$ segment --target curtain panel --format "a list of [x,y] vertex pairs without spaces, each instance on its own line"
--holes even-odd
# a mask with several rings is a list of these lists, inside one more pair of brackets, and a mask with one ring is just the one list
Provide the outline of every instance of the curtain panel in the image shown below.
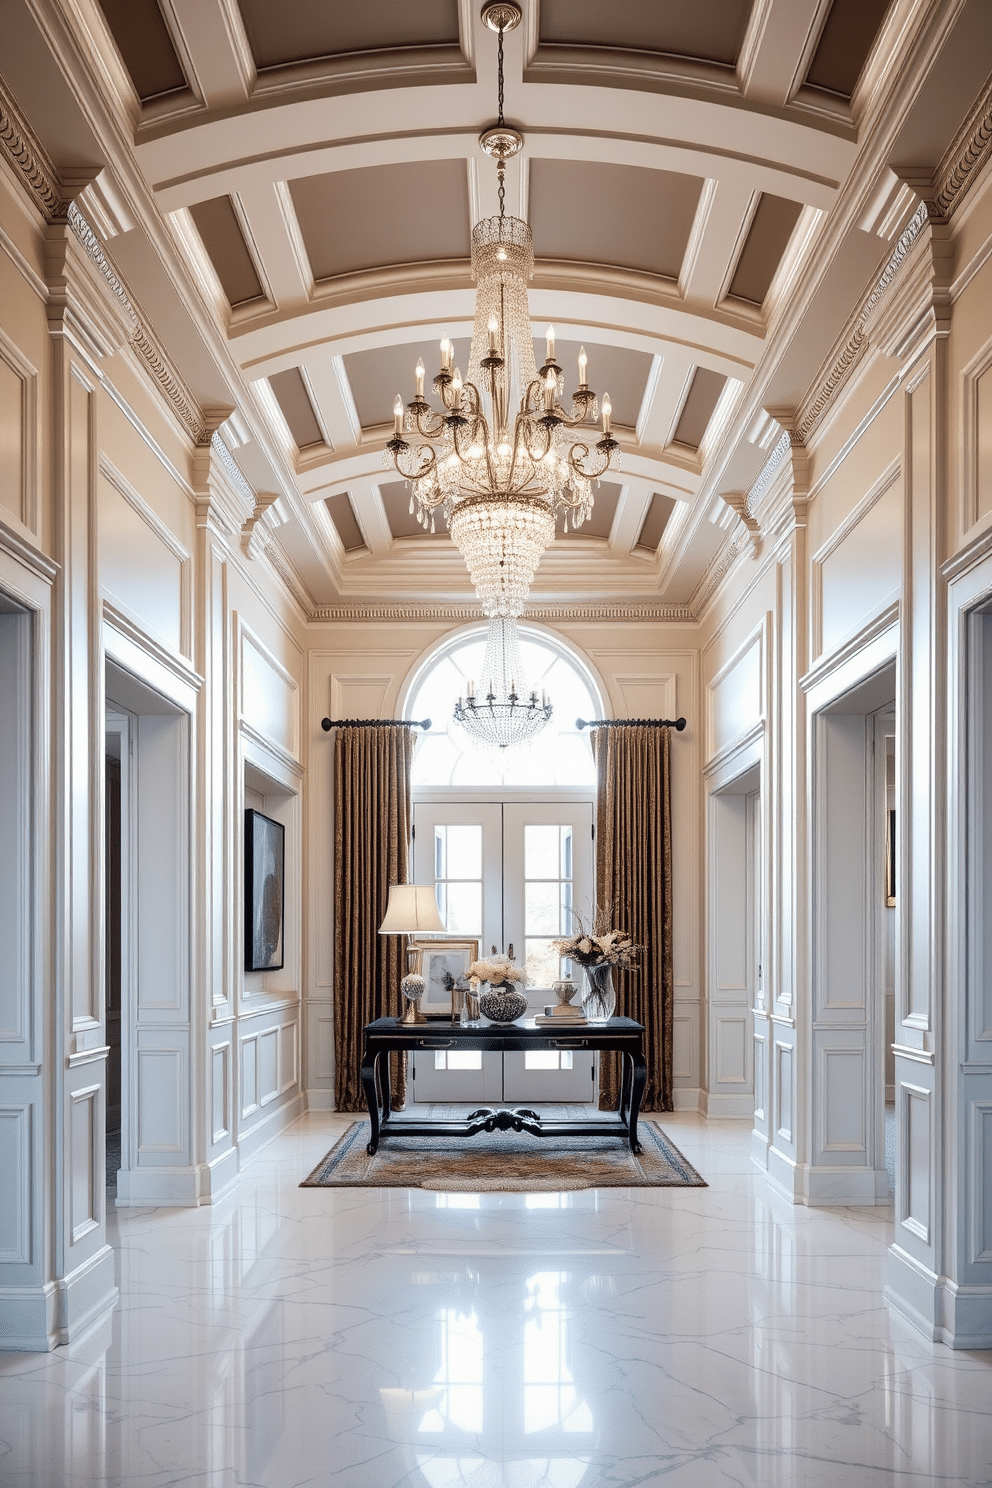
[[[596,729],[592,738],[598,780],[596,846],[597,902],[611,911],[614,924],[622,926],[643,949],[635,969],[613,971],[618,995],[617,1013],[644,1024],[648,1077],[641,1108],[648,1110],[672,1110],[673,954],[670,755],[671,737],[668,727],[618,727]],[[614,1110],[619,1102],[619,1057],[615,1054],[603,1054],[600,1067],[600,1108]]]
[[[411,818],[410,772],[415,740],[411,728],[403,726],[355,727],[337,730],[334,755],[334,987],[335,1109],[347,1112],[365,1112],[366,1105],[360,1081],[363,1027],[380,1016],[399,1016],[401,998],[399,984],[405,969],[405,937],[377,934],[386,910],[389,884],[407,882]],[[405,1100],[406,1060],[390,1059],[392,1109],[400,1108]]]

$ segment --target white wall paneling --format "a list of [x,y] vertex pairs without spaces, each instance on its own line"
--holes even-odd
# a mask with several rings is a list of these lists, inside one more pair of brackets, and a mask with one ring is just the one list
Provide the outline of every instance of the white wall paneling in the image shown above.
[[105,457],[100,461],[98,510],[100,525],[100,578],[102,590],[146,631],[161,641],[172,653],[188,657],[190,640],[188,620],[192,579],[190,554],[117,468]]
[[52,963],[54,896],[49,780],[51,712],[50,664],[53,564],[0,525],[0,825],[0,936],[7,950],[0,985],[0,1195],[0,1348],[47,1350],[63,1337],[53,1252],[47,1240],[61,1218],[51,1077],[42,1073],[55,1048],[65,1049],[60,1030],[44,1017],[53,1000]]
[[897,461],[887,470],[811,559],[812,657],[834,653],[851,634],[861,630],[866,620],[886,607],[900,591],[902,575],[902,550],[901,543],[904,499],[900,481],[900,466]]
[[0,328],[0,505],[28,528],[35,529],[37,522],[37,480],[39,429],[38,375],[35,368],[12,339]]

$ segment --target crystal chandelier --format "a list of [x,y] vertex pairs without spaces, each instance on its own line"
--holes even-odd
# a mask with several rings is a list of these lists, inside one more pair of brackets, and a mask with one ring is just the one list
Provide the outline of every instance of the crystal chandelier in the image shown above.
[[483,8],[483,20],[498,33],[499,122],[480,137],[481,146],[497,163],[500,213],[477,224],[472,233],[472,270],[477,285],[474,327],[466,381],[452,364],[453,350],[446,335],[441,342],[441,365],[432,386],[441,408],[435,409],[424,397],[425,366],[417,361],[415,396],[405,409],[399,394],[394,404],[394,430],[384,457],[412,487],[410,511],[433,532],[436,510],[441,508],[487,616],[520,616],[542,554],[554,539],[556,512],[563,510],[576,528],[592,513],[594,484],[617,461],[608,394],[602,401],[602,436],[591,445],[599,412],[597,396],[587,384],[585,348],[578,357],[578,385],[567,411],[563,405],[565,377],[555,358],[555,332],[548,328],[545,363],[536,369],[526,288],[534,267],[532,235],[526,222],[505,214],[505,166],[523,146],[523,136],[503,119],[503,38],[522,18],[515,0],[494,0]]
[[454,720],[480,744],[501,749],[530,742],[544,727],[552,716],[552,704],[542,695],[540,702],[535,691],[527,694],[515,620],[511,617],[495,616],[490,618],[481,681],[481,694],[470,681],[467,698],[459,697],[454,710]]

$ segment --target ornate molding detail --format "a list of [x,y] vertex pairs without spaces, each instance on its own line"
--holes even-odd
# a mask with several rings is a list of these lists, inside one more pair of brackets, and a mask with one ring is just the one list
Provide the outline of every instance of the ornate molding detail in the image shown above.
[[[400,604],[357,602],[353,604],[322,605],[310,608],[307,619],[313,623],[386,621],[467,622],[483,620],[477,603],[415,603]],[[610,604],[535,604],[529,605],[522,620],[553,621],[589,620],[598,621],[668,621],[693,623],[697,617],[691,605],[644,604],[638,605]]]
[[934,208],[943,220],[948,220],[962,203],[971,186],[992,154],[992,75],[933,175],[932,199]]
[[856,313],[839,352],[834,358],[826,374],[818,378],[813,390],[807,394],[801,406],[793,434],[799,443],[805,445],[820,422],[829,405],[847,379],[863,353],[868,341],[868,326],[922,231],[931,220],[927,203],[922,203],[900,237],[882,273]]
[[124,314],[128,327],[128,341],[149,370],[194,442],[200,442],[205,428],[204,417],[191,391],[165,351],[149,333],[143,317],[136,308],[127,290],[106,256],[99,241],[88,222],[74,202],[69,202],[66,209],[66,222],[113,294]]
[[33,197],[39,209],[47,220],[51,221],[60,215],[62,204],[62,187],[57,170],[21,113],[0,77],[0,150]]
[[752,543],[751,534],[739,528],[735,535],[716,555],[704,573],[691,599],[690,606],[695,617],[700,619],[709,602],[737,559]]

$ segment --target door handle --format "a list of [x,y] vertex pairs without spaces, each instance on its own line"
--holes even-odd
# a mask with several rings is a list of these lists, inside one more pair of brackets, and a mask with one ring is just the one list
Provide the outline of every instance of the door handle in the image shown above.
[[455,1041],[452,1039],[438,1041],[421,1043],[418,1047],[427,1050],[435,1050],[446,1049],[453,1046]]
[[552,1047],[559,1049],[567,1049],[583,1048],[587,1047],[585,1039],[565,1040],[557,1039],[559,1040],[551,1040]]

